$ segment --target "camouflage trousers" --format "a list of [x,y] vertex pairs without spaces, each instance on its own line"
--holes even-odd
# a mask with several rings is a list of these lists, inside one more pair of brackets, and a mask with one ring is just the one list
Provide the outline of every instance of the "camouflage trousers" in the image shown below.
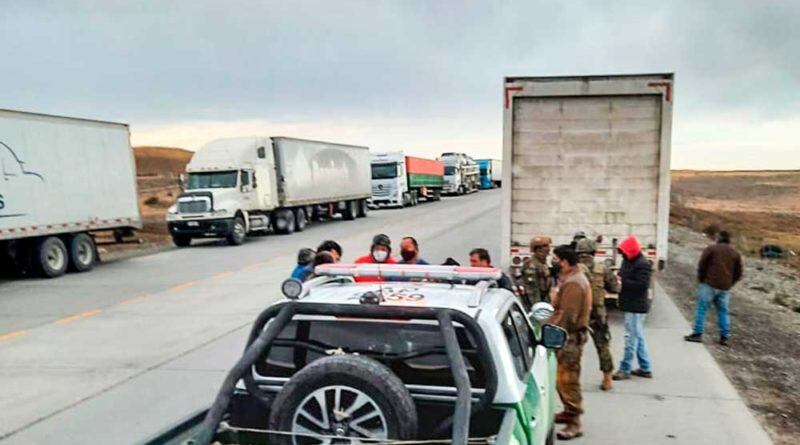
[[579,422],[579,416],[583,414],[581,386],[580,383],[581,359],[584,345],[587,339],[587,335],[585,331],[570,332],[566,342],[562,349],[558,351],[557,357],[558,361],[556,386],[566,414],[574,419],[575,424]]
[[591,330],[591,336],[597,352],[599,360],[600,368],[601,372],[611,372],[613,369],[613,360],[610,349],[610,344],[611,336],[607,321],[607,315],[605,306],[601,305],[594,305],[592,309],[590,316],[589,326]]

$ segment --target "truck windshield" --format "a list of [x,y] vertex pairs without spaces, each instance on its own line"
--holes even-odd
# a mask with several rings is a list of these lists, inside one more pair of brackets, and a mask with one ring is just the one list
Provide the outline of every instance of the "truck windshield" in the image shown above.
[[398,176],[397,171],[397,163],[382,163],[378,164],[372,164],[372,179],[387,179],[394,178]]
[[236,187],[237,181],[237,171],[226,171],[224,172],[192,173],[189,174],[188,181],[188,190],[215,188],[232,188]]
[[445,166],[444,173],[446,175],[454,175],[456,171],[456,167],[454,166]]

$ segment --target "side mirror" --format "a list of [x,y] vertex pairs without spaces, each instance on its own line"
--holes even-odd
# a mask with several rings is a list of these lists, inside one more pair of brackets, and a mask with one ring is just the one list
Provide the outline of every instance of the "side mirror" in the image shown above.
[[545,302],[538,302],[533,305],[530,313],[529,314],[529,318],[531,318],[531,322],[540,324],[550,318],[554,314],[555,310],[553,306],[549,303]]
[[566,342],[568,333],[565,330],[557,326],[549,324],[542,325],[541,338],[541,344],[549,349],[561,349]]

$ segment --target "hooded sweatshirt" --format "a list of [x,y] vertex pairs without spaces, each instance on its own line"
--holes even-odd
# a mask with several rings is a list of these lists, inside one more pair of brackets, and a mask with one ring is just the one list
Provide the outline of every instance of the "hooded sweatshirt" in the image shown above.
[[621,281],[621,286],[619,296],[619,306],[622,311],[636,313],[647,313],[650,308],[650,300],[648,297],[648,292],[652,267],[642,253],[638,241],[635,237],[631,236],[623,240],[618,246],[623,255],[623,261],[619,273]]

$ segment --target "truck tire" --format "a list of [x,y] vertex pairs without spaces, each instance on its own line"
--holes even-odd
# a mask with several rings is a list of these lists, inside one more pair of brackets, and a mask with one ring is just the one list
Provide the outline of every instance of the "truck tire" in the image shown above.
[[367,200],[366,199],[362,199],[358,201],[358,210],[357,217],[362,218],[367,216],[368,210]]
[[274,231],[279,234],[292,234],[295,230],[295,215],[293,211],[289,209],[282,209],[273,213],[271,219],[271,223]]
[[348,201],[345,203],[346,207],[342,213],[344,220],[354,220],[358,212],[357,205],[356,201]]
[[240,245],[244,242],[246,235],[246,226],[244,220],[241,216],[236,216],[233,221],[231,231],[226,238],[229,245],[236,246]]
[[301,232],[307,227],[308,221],[307,215],[305,209],[301,207],[296,209],[294,213],[295,219],[295,229],[297,232]]
[[437,190],[433,190],[432,195],[432,201],[440,201],[441,199],[441,190],[435,189]]
[[178,247],[190,247],[192,238],[188,236],[184,235],[172,235],[172,239],[174,244]]
[[69,270],[76,272],[85,272],[90,270],[95,266],[97,259],[97,252],[94,240],[91,236],[85,233],[78,233],[70,238],[68,243],[69,261]]
[[419,198],[418,193],[417,191],[412,191],[411,194],[411,206],[417,206],[419,202]]
[[[271,430],[294,432],[312,432],[331,436],[340,435],[344,437],[364,438],[367,431],[377,438],[400,440],[414,440],[417,435],[418,420],[416,407],[408,391],[401,380],[386,366],[368,357],[352,355],[333,355],[316,360],[299,371],[288,381],[277,395],[272,406],[280,408],[271,410],[269,424]],[[273,439],[276,444],[295,444],[300,442],[287,435],[276,435]],[[360,407],[354,406],[358,397]],[[340,406],[333,406],[337,399]],[[355,409],[348,413],[348,409]]]
[[460,186],[459,186],[457,194],[460,196],[465,194],[465,189],[463,185],[462,185]]
[[68,254],[66,246],[60,238],[56,237],[47,237],[39,240],[35,243],[34,248],[32,261],[35,269],[39,276],[50,278],[54,278],[63,275],[67,269],[68,265]]

